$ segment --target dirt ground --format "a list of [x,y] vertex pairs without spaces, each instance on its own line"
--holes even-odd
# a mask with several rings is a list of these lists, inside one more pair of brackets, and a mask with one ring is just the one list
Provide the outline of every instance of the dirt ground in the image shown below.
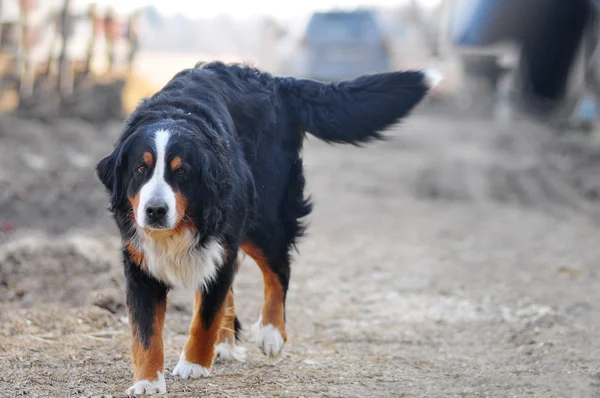
[[[280,358],[269,361],[249,341],[247,363],[216,363],[211,378],[183,382],[167,374],[169,397],[458,397],[600,397],[600,260],[598,199],[600,147],[594,138],[558,138],[543,127],[522,121],[508,126],[495,126],[492,122],[444,117],[430,113],[419,113],[389,134],[389,140],[361,148],[327,145],[310,138],[304,152],[309,191],[317,203],[307,236],[298,247],[287,304],[289,342]],[[117,232],[106,212],[106,194],[92,173],[95,163],[108,152],[119,131],[119,122],[95,126],[75,120],[58,120],[48,123],[3,116],[0,122],[0,397],[63,397],[120,396],[131,383],[129,333],[124,309]],[[184,342],[191,315],[191,293],[177,292],[171,294],[165,334],[166,368],[172,371]],[[236,281],[237,310],[246,330],[257,319],[263,295],[259,269],[246,259]]]

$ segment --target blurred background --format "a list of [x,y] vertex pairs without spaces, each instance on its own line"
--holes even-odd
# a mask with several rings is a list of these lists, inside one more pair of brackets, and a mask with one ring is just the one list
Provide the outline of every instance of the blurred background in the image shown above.
[[59,92],[63,103],[62,109],[73,107],[73,97],[90,86],[112,82],[121,87],[125,112],[130,111],[139,98],[158,89],[178,71],[198,60],[218,60],[250,63],[272,73],[326,80],[341,80],[367,73],[414,68],[436,67],[446,76],[436,95],[461,111],[507,119],[520,110],[560,123],[590,124],[595,120],[598,64],[596,15],[598,4],[592,0],[578,0],[567,3],[554,0],[532,0],[522,5],[516,1],[442,0],[380,0],[365,4],[355,0],[332,2],[304,2],[290,6],[274,6],[268,2],[242,6],[234,1],[210,5],[190,5],[184,2],[154,3],[141,0],[91,2],[80,0],[2,1],[2,104],[5,109],[31,108]]
[[[117,0],[92,2],[80,0],[0,0],[0,370],[0,390],[8,396],[85,396],[120,394],[130,385],[128,322],[125,309],[118,232],[108,214],[106,193],[94,174],[95,163],[111,152],[125,118],[141,99],[159,90],[176,72],[202,61],[246,62],[271,73],[331,81],[391,70],[437,68],[445,77],[408,120],[387,132],[389,139],[363,148],[333,146],[308,138],[303,152],[308,188],[317,205],[309,220],[309,235],[300,244],[286,305],[290,342],[274,368],[250,342],[243,343],[250,351],[248,363],[216,364],[215,379],[187,384],[166,376],[172,396],[197,396],[192,390],[215,396],[411,396],[600,396],[599,252],[597,238],[600,227],[600,139],[598,128],[599,60],[598,0],[358,0],[279,2]],[[167,370],[176,363],[191,317],[190,295],[179,291],[170,296],[165,342]],[[261,277],[255,266],[244,264],[236,281],[237,312],[248,330],[261,307]]]

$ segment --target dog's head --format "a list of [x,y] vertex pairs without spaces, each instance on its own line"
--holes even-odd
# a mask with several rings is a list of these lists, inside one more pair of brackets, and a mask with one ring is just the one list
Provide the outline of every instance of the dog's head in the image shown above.
[[112,213],[126,214],[133,225],[148,231],[172,231],[184,226],[192,228],[213,226],[220,214],[219,203],[227,194],[230,169],[228,158],[229,147],[222,136],[206,123],[191,123],[185,119],[177,120],[166,119],[155,122],[138,123],[134,126],[129,125],[123,137],[111,154],[99,162],[97,169],[98,176],[109,192]]

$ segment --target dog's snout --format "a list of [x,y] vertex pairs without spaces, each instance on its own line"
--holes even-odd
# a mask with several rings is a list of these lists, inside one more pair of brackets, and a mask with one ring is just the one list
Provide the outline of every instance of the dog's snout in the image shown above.
[[152,222],[158,222],[163,220],[166,215],[168,211],[168,206],[164,203],[153,203],[147,205],[145,211],[149,221]]

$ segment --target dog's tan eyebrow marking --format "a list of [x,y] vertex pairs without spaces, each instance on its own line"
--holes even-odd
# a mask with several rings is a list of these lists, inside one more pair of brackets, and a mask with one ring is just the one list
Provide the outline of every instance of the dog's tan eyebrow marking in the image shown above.
[[173,170],[173,171],[177,169],[181,166],[182,162],[181,158],[179,156],[175,156],[177,157],[174,157],[170,164],[171,170]]
[[143,155],[143,161],[150,167],[153,165],[154,159],[153,155],[149,152],[145,152]]

